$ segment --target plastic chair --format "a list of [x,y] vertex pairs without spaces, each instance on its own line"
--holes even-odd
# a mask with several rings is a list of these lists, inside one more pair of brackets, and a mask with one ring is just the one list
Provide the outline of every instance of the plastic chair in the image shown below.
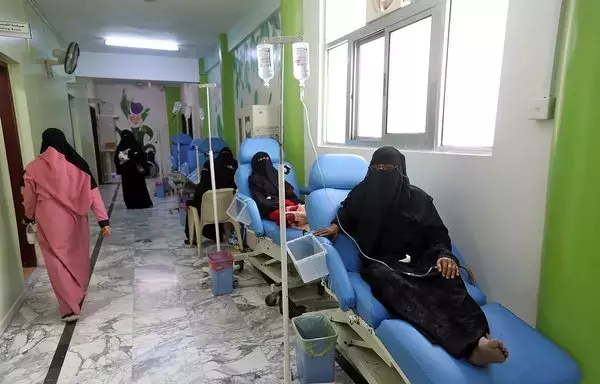
[[234,197],[234,191],[231,187],[224,189],[217,189],[216,194],[217,218],[214,217],[214,205],[213,194],[211,190],[205,192],[202,198],[202,211],[200,216],[198,210],[194,207],[189,207],[188,223],[189,227],[190,244],[197,240],[198,257],[201,257],[202,251],[202,236],[203,228],[207,225],[214,225],[215,222],[220,224],[225,223],[230,223],[233,225],[238,241],[242,241],[240,224],[229,217],[226,212]]

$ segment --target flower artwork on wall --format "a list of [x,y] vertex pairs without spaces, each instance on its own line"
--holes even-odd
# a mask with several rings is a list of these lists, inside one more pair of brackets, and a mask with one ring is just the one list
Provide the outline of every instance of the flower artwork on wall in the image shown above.
[[[123,88],[120,105],[122,113],[126,118],[129,125],[129,128],[133,133],[135,137],[142,145],[145,152],[155,154],[156,152],[155,144],[149,143],[154,137],[154,132],[152,128],[145,123],[149,116],[150,112],[150,108],[145,108],[143,104],[128,98],[126,90]],[[120,135],[122,129],[115,127],[115,129]]]

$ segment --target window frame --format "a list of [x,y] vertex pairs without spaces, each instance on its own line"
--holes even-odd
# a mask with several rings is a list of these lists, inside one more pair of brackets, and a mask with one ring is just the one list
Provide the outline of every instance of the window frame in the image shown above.
[[[434,149],[441,136],[441,116],[443,112],[443,97],[444,53],[447,38],[446,23],[447,3],[452,0],[420,0],[371,22],[365,26],[344,36],[325,44],[325,61],[327,65],[330,50],[344,43],[348,44],[347,90],[346,121],[345,143],[333,143],[327,141],[327,134],[323,131],[322,142],[327,145],[336,145],[378,147],[383,142],[403,149],[428,150]],[[391,34],[396,31],[427,18],[431,16],[431,26],[428,86],[427,92],[426,127],[425,133],[387,133],[390,59]],[[383,36],[385,38],[384,63],[384,88],[382,96],[383,117],[381,127],[381,138],[357,137],[357,127],[358,50],[361,45]],[[324,83],[328,88],[328,79]]]

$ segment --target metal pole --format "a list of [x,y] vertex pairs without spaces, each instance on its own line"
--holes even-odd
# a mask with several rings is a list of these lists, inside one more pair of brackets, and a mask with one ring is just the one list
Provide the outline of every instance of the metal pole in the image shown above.
[[179,135],[181,132],[180,110],[177,113],[177,124],[178,140],[177,145],[178,151],[178,172],[181,173],[181,146],[180,141],[181,137]]
[[279,194],[280,255],[281,261],[282,295],[283,326],[284,342],[284,383],[288,384],[291,382],[290,361],[289,330],[288,284],[288,266],[287,249],[285,203],[285,185],[284,152],[284,80],[285,50],[285,45],[281,43],[281,104],[280,108],[281,118],[279,137],[280,144],[279,153],[279,164],[278,181],[279,186],[278,190]]
[[291,384],[290,356],[289,335],[288,270],[286,227],[285,210],[285,179],[284,156],[284,101],[285,45],[303,41],[302,36],[280,36],[263,39],[263,43],[278,44],[281,48],[281,111],[280,138],[279,136],[280,145],[278,171],[279,207],[280,217],[280,246],[282,297],[283,326],[284,342],[284,383]]
[[214,159],[212,145],[211,127],[210,118],[210,87],[206,87],[207,99],[207,103],[209,107],[205,114],[208,126],[209,150],[209,158],[211,178],[211,182],[213,202],[213,214],[214,214],[217,251],[219,252],[221,251],[220,242],[220,236],[218,218],[217,200],[216,185],[214,165]]

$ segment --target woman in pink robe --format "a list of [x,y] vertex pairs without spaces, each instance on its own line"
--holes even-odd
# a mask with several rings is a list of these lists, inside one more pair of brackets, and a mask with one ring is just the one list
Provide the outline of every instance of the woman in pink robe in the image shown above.
[[62,131],[54,128],[44,130],[41,154],[25,168],[22,190],[26,219],[37,223],[39,245],[42,251],[49,278],[59,303],[59,309],[64,321],[74,321],[78,318],[86,292],[90,273],[90,236],[87,212],[91,208],[105,236],[110,235],[109,218],[95,181],[86,162],[68,143]]

